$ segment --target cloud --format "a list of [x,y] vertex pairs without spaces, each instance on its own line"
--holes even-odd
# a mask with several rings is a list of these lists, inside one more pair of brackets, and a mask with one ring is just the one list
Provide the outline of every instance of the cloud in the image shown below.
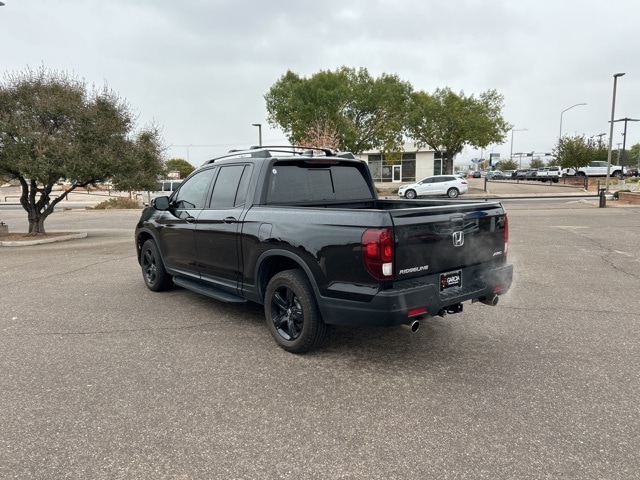
[[[475,95],[492,88],[505,95],[505,118],[517,128],[528,128],[514,135],[514,151],[548,151],[557,141],[561,111],[576,103],[588,103],[563,114],[563,132],[590,136],[608,130],[612,91],[612,75],[619,71],[628,73],[618,82],[617,117],[640,117],[640,71],[634,70],[640,37],[640,3],[630,0],[616,0],[604,4],[593,0],[519,0],[452,0],[445,2],[397,0],[307,2],[298,0],[252,1],[153,1],[149,0],[96,2],[64,0],[6,0],[0,11],[0,44],[4,45],[2,63],[4,70],[14,72],[41,65],[70,72],[98,85],[105,83],[128,101],[139,114],[139,122],[160,124],[171,156],[188,156],[194,165],[229,149],[257,143],[256,123],[262,123],[264,143],[285,141],[282,131],[267,127],[263,94],[288,68],[304,76],[342,66],[366,67],[373,76],[392,72],[418,89],[432,91],[442,86]],[[640,124],[629,125],[627,145],[640,142]],[[508,157],[510,142],[509,134],[505,143],[492,149]],[[476,156],[478,152],[464,151],[461,160]],[[616,123],[615,140],[620,141],[621,127]]]

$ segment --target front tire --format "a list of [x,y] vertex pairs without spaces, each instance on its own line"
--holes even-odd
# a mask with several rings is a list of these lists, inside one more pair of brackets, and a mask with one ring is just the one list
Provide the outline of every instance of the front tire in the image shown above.
[[407,190],[405,193],[405,198],[410,199],[414,199],[418,196],[417,195],[415,190]]
[[304,273],[299,270],[288,270],[276,274],[270,281],[266,289],[264,307],[266,323],[271,334],[280,347],[292,353],[306,353],[319,346],[326,336],[327,328],[319,313],[311,286]]
[[144,280],[147,287],[151,290],[157,292],[169,289],[172,285],[173,281],[171,276],[167,273],[157,246],[153,240],[148,240],[144,242],[141,252],[141,266]]
[[450,198],[456,198],[459,196],[459,192],[458,189],[454,188],[450,188],[447,192],[447,196]]

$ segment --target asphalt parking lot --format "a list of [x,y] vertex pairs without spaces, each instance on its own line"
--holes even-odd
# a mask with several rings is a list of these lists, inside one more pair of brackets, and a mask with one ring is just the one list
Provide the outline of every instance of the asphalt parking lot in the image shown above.
[[[140,211],[62,210],[51,215],[46,224],[49,231],[87,231],[85,239],[26,247],[0,247],[0,478],[147,479],[171,478],[260,479],[576,478],[635,479],[640,468],[640,291],[640,207],[598,209],[594,201],[560,199],[553,202],[510,205],[510,258],[515,267],[513,288],[496,307],[466,304],[464,313],[426,321],[415,335],[401,329],[335,328],[323,350],[299,357],[279,349],[268,334],[259,305],[227,305],[178,288],[160,295],[146,290],[134,255],[133,230]],[[24,211],[2,211],[2,220],[14,226],[26,221]]]

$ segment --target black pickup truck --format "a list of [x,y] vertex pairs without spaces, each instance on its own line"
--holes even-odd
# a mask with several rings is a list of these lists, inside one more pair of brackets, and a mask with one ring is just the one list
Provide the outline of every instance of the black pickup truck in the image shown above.
[[511,287],[512,267],[507,261],[508,239],[508,217],[500,202],[448,200],[380,200],[366,163],[349,153],[276,147],[237,151],[207,162],[189,176],[170,197],[158,197],[144,210],[135,231],[137,256],[146,286],[153,291],[167,290],[174,284],[226,302],[256,302],[263,305],[268,328],[279,345],[290,352],[304,353],[320,345],[329,325],[403,326],[416,332],[421,318],[462,312],[464,300],[492,305]]

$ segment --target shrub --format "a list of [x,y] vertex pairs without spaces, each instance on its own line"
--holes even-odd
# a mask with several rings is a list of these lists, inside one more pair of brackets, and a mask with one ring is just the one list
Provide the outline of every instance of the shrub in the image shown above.
[[136,200],[124,197],[116,197],[114,198],[110,198],[107,200],[100,203],[93,208],[97,209],[137,209],[142,208],[141,204]]
[[613,194],[613,198],[617,200],[618,198],[619,200],[619,193],[622,192],[631,192],[631,190],[627,189],[623,190],[619,190],[614,192]]

